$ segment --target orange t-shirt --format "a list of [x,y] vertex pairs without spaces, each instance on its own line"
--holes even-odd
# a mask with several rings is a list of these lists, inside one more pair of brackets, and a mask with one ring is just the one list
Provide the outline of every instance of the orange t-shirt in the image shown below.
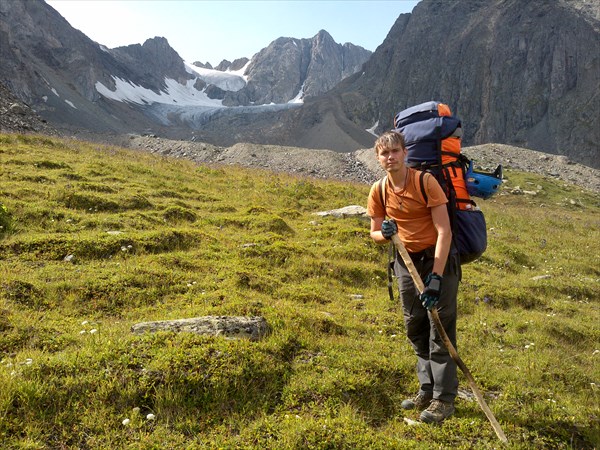
[[413,253],[421,251],[435,245],[437,241],[437,231],[433,223],[430,208],[447,203],[447,198],[443,190],[435,178],[430,173],[425,173],[423,182],[427,198],[427,204],[421,192],[419,177],[421,172],[414,169],[409,169],[405,190],[395,194],[388,178],[385,184],[385,210],[381,202],[379,181],[375,182],[371,188],[368,200],[367,213],[371,218],[387,217],[394,219],[398,226],[398,233],[401,240],[409,252]]

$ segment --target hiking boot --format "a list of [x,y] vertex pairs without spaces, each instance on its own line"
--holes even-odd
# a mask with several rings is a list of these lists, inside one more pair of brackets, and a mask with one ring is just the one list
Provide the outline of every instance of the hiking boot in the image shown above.
[[433,392],[427,392],[419,391],[414,398],[404,400],[401,404],[401,408],[409,410],[410,409],[417,409],[422,410],[428,407],[432,400],[433,396]]
[[440,423],[455,412],[455,408],[453,402],[445,402],[434,398],[428,408],[421,413],[420,418],[423,422],[430,423]]

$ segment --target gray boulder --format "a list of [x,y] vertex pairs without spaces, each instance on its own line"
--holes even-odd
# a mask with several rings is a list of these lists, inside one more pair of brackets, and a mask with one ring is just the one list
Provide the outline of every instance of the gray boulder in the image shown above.
[[269,333],[270,328],[265,319],[261,317],[227,316],[205,316],[195,318],[171,320],[146,322],[139,323],[132,326],[131,331],[136,334],[142,334],[148,332],[168,331],[179,332],[189,332],[200,334],[219,336],[223,336],[230,339],[249,339],[253,341],[259,340],[265,337]]

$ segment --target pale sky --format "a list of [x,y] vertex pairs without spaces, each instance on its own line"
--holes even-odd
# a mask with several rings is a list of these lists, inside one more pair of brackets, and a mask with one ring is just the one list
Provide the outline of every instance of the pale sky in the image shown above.
[[306,0],[285,1],[269,0],[104,0],[45,0],[75,28],[80,30],[91,39],[110,48],[139,43],[156,36],[164,37],[186,62],[210,62],[214,67],[224,59],[231,61],[241,57],[251,57],[278,37],[311,38],[322,29],[326,30],[336,42],[341,44],[349,42],[373,51],[382,43],[400,13],[410,13],[419,0],[326,0],[322,1]]

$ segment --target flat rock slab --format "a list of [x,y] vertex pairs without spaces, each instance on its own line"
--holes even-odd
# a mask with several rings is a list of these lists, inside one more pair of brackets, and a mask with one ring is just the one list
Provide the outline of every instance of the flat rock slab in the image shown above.
[[161,331],[186,332],[218,336],[222,336],[232,339],[249,339],[253,341],[261,339],[267,335],[270,329],[265,319],[261,317],[227,316],[205,316],[194,318],[147,322],[138,323],[132,326],[131,331],[138,334]]
[[351,205],[342,208],[328,211],[317,212],[313,214],[324,217],[331,216],[338,218],[355,217],[359,217],[363,218],[367,217],[366,214],[367,211],[364,207],[356,205]]

